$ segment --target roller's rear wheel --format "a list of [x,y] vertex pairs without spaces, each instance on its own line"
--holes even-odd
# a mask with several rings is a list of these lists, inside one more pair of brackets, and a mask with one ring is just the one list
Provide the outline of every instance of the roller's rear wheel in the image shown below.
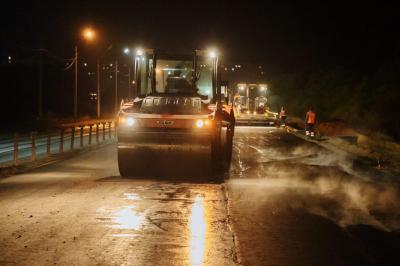
[[211,146],[212,154],[211,156],[213,173],[216,174],[222,174],[228,171],[229,169],[232,157],[233,135],[233,131],[228,127],[225,132],[219,131],[214,139],[212,143],[212,148]]
[[228,128],[227,133],[226,148],[225,146],[226,158],[227,168],[229,169],[230,164],[232,159],[233,145],[233,132],[232,130]]

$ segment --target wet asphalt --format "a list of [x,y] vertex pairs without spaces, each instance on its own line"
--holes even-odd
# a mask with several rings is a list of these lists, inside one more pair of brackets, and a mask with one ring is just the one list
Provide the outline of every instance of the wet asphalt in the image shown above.
[[[368,169],[363,169],[362,175],[353,169],[352,158],[337,154],[289,134],[282,129],[241,127],[236,130],[231,168],[222,181],[201,176],[176,178],[158,176],[154,178],[123,178],[119,176],[116,160],[116,146],[112,144],[80,154],[75,157],[22,174],[0,180],[0,265],[247,265],[398,265],[400,257],[400,200],[398,184],[387,179],[381,181],[368,177]],[[186,165],[185,160],[176,161],[177,166]]]
[[375,169],[364,168],[361,172],[357,172],[359,159],[342,153],[338,154],[322,148],[315,142],[306,142],[281,130],[258,128],[238,128],[235,140],[235,149],[230,178],[226,182],[229,198],[229,213],[237,241],[237,252],[242,265],[398,265],[400,261],[400,197],[397,177],[379,179]]

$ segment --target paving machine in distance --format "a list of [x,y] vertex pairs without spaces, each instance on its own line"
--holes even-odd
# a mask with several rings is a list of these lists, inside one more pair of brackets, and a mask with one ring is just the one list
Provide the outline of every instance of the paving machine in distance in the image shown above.
[[275,125],[278,118],[278,113],[270,112],[268,104],[267,91],[267,84],[251,84],[239,83],[231,92],[231,101],[233,102],[233,106],[237,125]]
[[169,170],[178,170],[185,168],[192,172],[200,171],[209,168],[211,173],[219,173],[229,166],[232,154],[232,145],[235,123],[234,111],[229,106],[222,104],[219,67],[219,58],[216,53],[197,50],[188,54],[171,54],[153,50],[147,50],[138,52],[135,64],[137,70],[135,74],[135,98],[122,101],[118,117],[118,163],[121,176],[154,175],[162,175]]

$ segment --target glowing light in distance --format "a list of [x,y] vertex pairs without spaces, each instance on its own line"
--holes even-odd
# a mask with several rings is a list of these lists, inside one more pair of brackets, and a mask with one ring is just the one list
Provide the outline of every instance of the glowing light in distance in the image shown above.
[[143,54],[143,50],[139,48],[136,50],[136,55],[138,56],[142,56]]
[[217,54],[215,50],[211,50],[209,53],[209,56],[212,58],[216,58],[217,56]]
[[83,36],[86,40],[91,41],[95,39],[96,35],[95,31],[91,28],[87,27],[89,28],[85,28],[82,33]]

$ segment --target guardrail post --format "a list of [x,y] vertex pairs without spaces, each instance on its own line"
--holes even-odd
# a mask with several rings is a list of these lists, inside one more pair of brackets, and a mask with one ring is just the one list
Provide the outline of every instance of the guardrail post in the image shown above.
[[80,146],[82,149],[83,145],[83,136],[84,126],[80,126]]
[[109,137],[110,140],[111,138],[111,134],[112,126],[112,122],[108,122],[109,131],[108,129]]
[[97,123],[96,126],[96,143],[100,142],[99,141],[99,125],[101,124]]
[[92,141],[92,126],[94,125],[89,125],[89,139],[88,144],[91,145]]
[[63,153],[64,139],[64,129],[61,129],[60,134],[60,143],[59,152],[62,153]]
[[36,132],[31,132],[31,137],[32,153],[32,161],[36,161]]
[[19,138],[18,133],[15,133],[14,136],[13,140],[14,148],[13,158],[14,160],[14,165],[18,165],[19,149]]
[[72,150],[74,149],[74,145],[75,131],[75,127],[72,127],[71,130],[71,138],[70,149]]
[[103,122],[102,124],[103,136],[103,141],[105,141],[105,127],[106,123]]
[[49,133],[47,136],[47,156],[50,156],[51,154],[51,136]]

